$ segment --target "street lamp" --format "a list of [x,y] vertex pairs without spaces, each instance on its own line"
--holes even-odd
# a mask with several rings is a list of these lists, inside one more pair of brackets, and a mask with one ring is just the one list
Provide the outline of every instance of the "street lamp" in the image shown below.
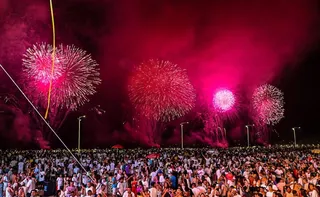
[[249,127],[254,127],[254,124],[250,125],[245,125],[247,133],[247,147],[250,147],[250,138]]
[[80,149],[81,135],[81,120],[86,118],[86,115],[81,115],[83,116],[79,116],[78,119],[78,153],[80,153]]
[[185,124],[189,124],[189,122],[182,122],[181,124],[180,122],[181,136],[181,149],[185,148],[183,146],[183,127]]
[[296,141],[296,129],[302,129],[299,127],[293,127],[292,129],[293,131],[294,143],[295,148],[297,144]]

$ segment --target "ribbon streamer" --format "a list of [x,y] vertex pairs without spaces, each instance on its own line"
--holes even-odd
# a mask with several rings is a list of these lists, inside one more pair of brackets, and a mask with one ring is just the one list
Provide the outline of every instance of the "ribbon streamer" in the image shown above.
[[54,71],[54,65],[56,52],[56,48],[55,31],[55,22],[54,18],[53,5],[52,0],[50,0],[50,5],[51,17],[52,25],[53,43],[52,59],[51,76],[49,85],[48,96],[47,106],[44,118],[47,119],[49,111],[50,105],[51,95],[52,87],[52,83]]

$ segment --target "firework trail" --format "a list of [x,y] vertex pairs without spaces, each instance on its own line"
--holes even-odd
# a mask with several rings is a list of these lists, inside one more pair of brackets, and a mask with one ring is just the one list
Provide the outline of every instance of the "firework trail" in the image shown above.
[[264,124],[270,125],[274,125],[278,123],[284,116],[284,96],[282,91],[272,85],[266,84],[259,87],[254,91],[252,99],[252,103],[254,112],[256,116],[258,122],[262,122]]
[[165,121],[170,121],[182,116],[191,110],[194,106],[196,97],[194,88],[191,84],[187,75],[186,70],[182,69],[175,64],[168,61],[156,60],[151,59],[139,65],[131,77],[128,88],[129,90],[129,97],[136,110],[147,117],[151,119]]
[[236,97],[235,95],[231,90],[218,88],[214,93],[203,97],[201,101],[202,105],[202,120],[204,124],[204,133],[209,140],[210,138],[212,142],[209,144],[220,147],[221,143],[225,146],[229,145],[228,144],[226,136],[226,132],[224,127],[225,125],[225,121],[231,121],[237,116]]
[[92,95],[96,93],[96,86],[100,84],[101,80],[99,77],[99,72],[98,65],[91,57],[91,56],[84,51],[73,46],[66,46],[60,45],[56,50],[55,67],[52,77],[51,74],[52,58],[51,54],[53,49],[51,45],[45,44],[37,44],[27,50],[28,51],[24,54],[23,65],[23,71],[22,78],[27,93],[34,102],[43,107],[47,100],[47,93],[50,81],[52,79],[52,87],[51,104],[53,108],[58,109],[66,108],[74,110],[85,103],[89,101],[88,96]]

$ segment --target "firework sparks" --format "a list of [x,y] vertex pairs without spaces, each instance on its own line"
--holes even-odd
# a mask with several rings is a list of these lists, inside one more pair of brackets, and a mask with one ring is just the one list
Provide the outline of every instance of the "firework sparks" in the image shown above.
[[277,88],[271,85],[267,84],[259,87],[254,91],[252,100],[253,108],[257,115],[257,118],[265,124],[274,125],[278,123],[284,116],[284,97],[282,91]]
[[[27,78],[37,82],[45,85],[49,83],[50,81],[51,76],[52,54],[53,49],[51,45],[42,44],[40,45],[35,45],[31,48],[27,49],[27,52],[24,54],[23,65],[24,66],[23,71],[27,73]],[[55,65],[57,65],[56,70],[55,68],[52,78],[53,82],[61,76],[61,70],[62,66],[61,66],[59,58],[55,58]]]
[[132,76],[128,86],[130,99],[137,110],[141,111],[146,117],[157,120],[170,121],[176,118],[184,115],[194,107],[195,99],[196,98],[194,89],[190,82],[185,70],[168,61],[154,60],[149,60],[140,64],[135,71]]
[[[96,93],[96,86],[100,84],[98,64],[91,58],[91,56],[84,51],[73,46],[65,46],[61,45],[56,49],[55,67],[52,79],[52,84],[51,105],[55,108],[71,108],[73,110],[82,105],[89,100],[88,96]],[[24,55],[23,64],[23,76],[24,84],[27,90],[28,95],[35,101],[43,107],[47,98],[47,92],[51,78],[52,52],[52,45],[42,44],[40,45],[34,45],[33,48],[29,48]]]
[[229,90],[223,89],[225,90],[220,90],[217,92],[215,94],[213,98],[213,104],[216,110],[221,111],[219,112],[224,112],[228,111],[232,109],[235,103],[235,97],[233,93]]

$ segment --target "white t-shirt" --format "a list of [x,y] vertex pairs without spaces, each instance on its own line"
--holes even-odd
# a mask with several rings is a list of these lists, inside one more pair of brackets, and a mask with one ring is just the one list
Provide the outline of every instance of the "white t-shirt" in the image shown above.
[[318,197],[319,196],[317,191],[316,190],[312,190],[314,191],[309,192],[309,196],[312,197]]
[[75,176],[74,177],[73,175],[72,180],[77,186],[78,180],[76,176]]
[[61,177],[58,177],[57,179],[57,183],[59,190],[63,185],[63,180],[65,180]]
[[153,172],[151,172],[150,177],[151,175],[151,180],[154,180],[154,178],[157,174],[155,171]]
[[31,179],[29,179],[26,186],[27,188],[27,193],[31,193],[31,191],[35,189],[35,184],[33,180]]
[[[7,187],[5,192],[5,196],[8,197],[13,197],[13,195],[11,194],[13,194],[13,190],[11,188]],[[12,193],[8,192],[11,191]]]
[[117,186],[117,190],[118,189],[120,194],[123,194],[124,192],[124,188],[125,190],[124,185],[124,183],[120,183],[120,181]]
[[221,170],[219,168],[216,172],[217,179],[219,179],[221,176]]
[[83,175],[82,178],[82,183],[86,185],[87,185],[88,181],[88,177],[85,175]]
[[199,189],[195,187],[196,188],[192,188],[192,193],[193,193],[195,197],[199,196],[200,192],[201,192],[200,189]]
[[157,197],[157,189],[153,187],[149,189],[150,195],[150,197]]
[[160,175],[159,180],[160,183],[164,183],[165,181],[165,179],[163,175]]
[[18,164],[18,168],[19,170],[23,170],[24,166],[24,162],[19,162]]
[[45,179],[45,174],[47,174],[43,171],[42,170],[39,174],[39,182],[43,182]]
[[[123,197],[128,197],[128,191],[125,191],[123,195]],[[131,196],[134,197],[135,197],[135,196],[133,192],[131,192]]]
[[273,197],[273,192],[268,191],[266,194],[266,197]]
[[206,166],[209,166],[211,162],[211,158],[205,158],[206,162]]
[[148,180],[143,180],[142,183],[144,188],[148,188],[149,185]]
[[280,169],[276,169],[275,171],[276,175],[277,178],[281,178],[281,177],[283,173],[284,172]]

